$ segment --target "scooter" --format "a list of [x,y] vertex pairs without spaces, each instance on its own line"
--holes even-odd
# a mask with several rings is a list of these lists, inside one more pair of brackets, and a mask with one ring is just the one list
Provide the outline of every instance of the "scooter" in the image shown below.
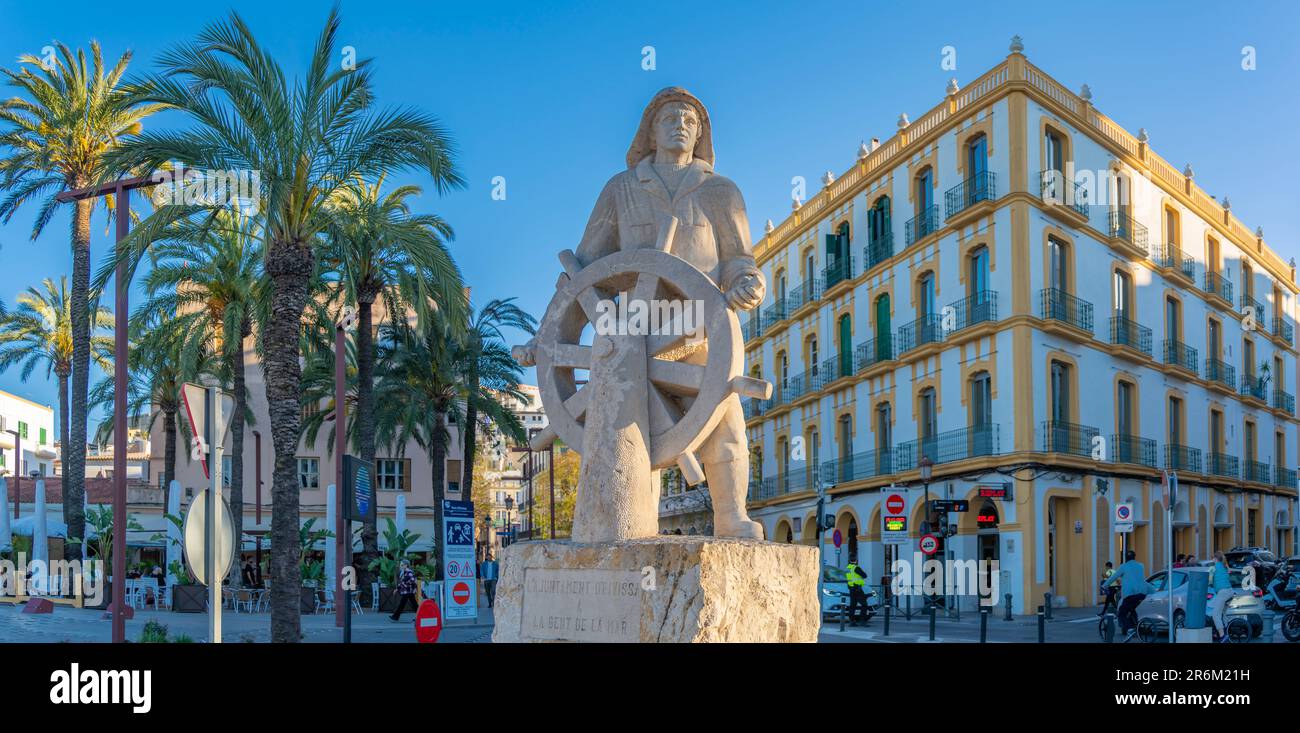
[[1284,611],[1295,608],[1297,604],[1297,591],[1293,588],[1289,588],[1292,571],[1289,569],[1276,573],[1265,586],[1262,590],[1265,607],[1274,611]]

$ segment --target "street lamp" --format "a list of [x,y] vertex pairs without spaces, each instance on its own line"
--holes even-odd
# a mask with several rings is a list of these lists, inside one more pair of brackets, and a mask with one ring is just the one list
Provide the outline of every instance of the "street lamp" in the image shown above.
[[514,529],[512,521],[512,510],[515,504],[515,500],[513,495],[507,495],[504,501],[506,509],[506,524],[508,536],[513,543],[514,535]]
[[[923,483],[924,491],[924,509],[926,518],[923,525],[920,529],[922,533],[929,533],[933,526],[933,517],[931,509],[929,490],[929,486],[932,475],[933,464],[927,455],[923,454],[918,464],[919,472],[920,477]],[[934,599],[932,595],[929,600],[932,614]]]

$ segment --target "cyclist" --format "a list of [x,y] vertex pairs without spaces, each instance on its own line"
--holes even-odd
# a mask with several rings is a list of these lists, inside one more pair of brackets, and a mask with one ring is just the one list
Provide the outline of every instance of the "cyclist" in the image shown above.
[[1136,551],[1129,550],[1126,554],[1126,560],[1116,570],[1114,576],[1110,579],[1109,584],[1119,584],[1122,599],[1117,612],[1117,617],[1125,635],[1124,642],[1136,635],[1138,622],[1136,611],[1137,607],[1152,589],[1146,579],[1146,572],[1144,566],[1136,560]]
[[1234,595],[1231,585],[1230,577],[1226,567],[1225,557],[1221,551],[1215,551],[1214,556],[1215,560],[1211,577],[1211,590],[1214,594],[1208,604],[1207,610],[1220,637],[1221,642],[1228,642],[1229,638],[1225,631],[1224,620],[1224,613],[1227,608],[1227,603]]

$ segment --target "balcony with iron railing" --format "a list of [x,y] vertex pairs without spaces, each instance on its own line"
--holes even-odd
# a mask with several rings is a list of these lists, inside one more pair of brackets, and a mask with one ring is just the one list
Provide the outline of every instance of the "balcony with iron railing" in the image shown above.
[[1108,225],[1108,231],[1110,238],[1143,257],[1149,256],[1148,241],[1148,229],[1122,210],[1113,210],[1109,212]]
[[1237,384],[1235,367],[1217,358],[1206,358],[1205,363],[1206,367],[1205,372],[1207,381],[1218,384],[1232,391]]
[[1243,310],[1243,316],[1247,308],[1251,309],[1249,312],[1256,322],[1261,324],[1265,322],[1265,305],[1247,293],[1244,292],[1239,295],[1239,305]]
[[818,368],[816,390],[824,389],[839,379],[851,376],[855,373],[854,368],[854,359],[852,353],[841,353],[823,360]]
[[905,246],[909,247],[933,233],[938,231],[940,227],[940,216],[938,207],[933,205],[924,209],[916,216],[906,222],[905,227]]
[[1118,316],[1112,316],[1110,320],[1110,335],[1111,343],[1136,351],[1148,357],[1152,357],[1152,333],[1151,329],[1131,320]]
[[965,213],[969,211],[973,211],[975,206],[981,202],[992,201],[997,198],[996,185],[996,175],[990,171],[984,171],[975,174],[948,190],[945,194],[946,216],[950,223],[959,223]]
[[1274,472],[1274,485],[1282,487],[1297,488],[1297,470],[1286,468],[1282,466],[1277,466]]
[[807,277],[788,293],[786,297],[786,307],[788,315],[792,315],[801,308],[820,299],[822,292],[822,282],[820,277]]
[[745,340],[748,341],[761,337],[765,330],[762,327],[761,314],[757,311],[751,311],[742,329]]
[[1157,444],[1155,440],[1132,435],[1112,434],[1110,438],[1111,462],[1142,465],[1152,468],[1157,468]]
[[1273,398],[1271,403],[1272,409],[1280,410],[1289,414],[1295,415],[1295,399],[1293,395],[1283,390],[1275,388],[1273,391]]
[[886,232],[880,235],[873,235],[870,242],[864,249],[865,270],[869,270],[889,259],[894,253],[892,232]]
[[1242,461],[1242,480],[1250,482],[1268,484],[1272,482],[1271,468],[1268,463],[1248,459]]
[[1242,397],[1256,400],[1262,403],[1267,403],[1268,399],[1267,380],[1254,374],[1242,374],[1241,379],[1239,392]]
[[1061,453],[1083,457],[1091,457],[1093,450],[1093,439],[1099,435],[1099,430],[1093,427],[1066,422],[1049,420],[1043,422],[1041,426],[1043,452]]
[[790,404],[813,392],[815,380],[813,373],[804,372],[783,380],[776,396],[777,404]]
[[834,259],[822,270],[822,278],[824,286],[824,292],[829,291],[837,285],[851,279],[854,275],[854,257],[850,256]]
[[1167,339],[1163,343],[1162,354],[1165,363],[1188,371],[1195,376],[1199,376],[1198,365],[1198,350],[1176,340]]
[[944,337],[941,317],[937,315],[927,315],[899,327],[897,337],[898,354],[901,355],[927,344],[941,342]]
[[778,297],[772,304],[763,309],[762,314],[763,331],[771,331],[775,325],[783,321],[787,318],[789,313],[785,297]]
[[1233,286],[1230,280],[1229,280],[1218,272],[1207,269],[1204,279],[1204,289],[1206,293],[1217,297],[1231,306],[1233,302]]
[[1042,170],[1040,174],[1040,194],[1048,212],[1058,214],[1073,224],[1086,224],[1090,216],[1090,208],[1087,196],[1087,189],[1078,185],[1058,170]]
[[1092,334],[1093,328],[1093,305],[1089,302],[1078,298],[1060,289],[1054,288],[1046,288],[1040,291],[1040,317],[1046,320],[1057,321]]
[[[762,478],[756,487],[755,482],[751,479],[750,486],[750,501],[758,501],[776,498],[784,495],[796,493],[810,489],[808,472],[800,470],[796,470],[786,474],[781,474]],[[754,494],[757,487],[757,496]]]
[[1294,329],[1292,324],[1288,323],[1285,318],[1275,316],[1272,320],[1272,332],[1273,336],[1280,339],[1289,345],[1293,345],[1294,341]]
[[1172,443],[1165,446],[1165,469],[1170,470],[1188,471],[1197,473],[1201,473],[1201,449]]
[[1174,274],[1183,276],[1189,281],[1194,281],[1195,264],[1192,257],[1184,255],[1178,245],[1172,244],[1164,244],[1156,246],[1153,258],[1157,265],[1168,270]]
[[860,373],[880,363],[894,360],[893,339],[887,336],[883,339],[874,339],[858,344],[855,350],[855,371]]
[[763,415],[766,411],[767,404],[771,399],[746,398],[742,400],[742,410],[744,418],[747,420]]
[[886,449],[881,451],[868,451],[826,461],[821,464],[821,476],[824,485],[835,486],[858,480],[891,474],[893,470],[893,449]]
[[997,291],[985,290],[954,302],[949,307],[953,309],[954,322],[952,331],[956,332],[981,323],[998,321],[997,306]]
[[1207,474],[1210,475],[1229,478],[1239,478],[1239,461],[1237,457],[1229,454],[1217,452],[1210,452],[1207,457]]
[[911,440],[898,445],[895,450],[896,471],[903,472],[915,469],[922,455],[928,456],[933,463],[940,464],[978,457],[997,455],[999,451],[999,426],[995,424],[983,424],[943,432],[929,437]]

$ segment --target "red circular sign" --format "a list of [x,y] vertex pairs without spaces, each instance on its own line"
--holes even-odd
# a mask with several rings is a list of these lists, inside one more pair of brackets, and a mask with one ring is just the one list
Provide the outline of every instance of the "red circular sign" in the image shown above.
[[836,529],[833,534],[833,543],[836,548],[841,547],[843,539],[840,529]]
[[439,636],[443,624],[440,609],[432,599],[427,599],[422,602],[417,611],[414,623],[418,643],[435,643]]
[[460,581],[453,586],[452,593],[452,597],[455,603],[459,605],[463,605],[468,603],[470,599],[470,589],[467,583]]
[[904,497],[900,494],[891,494],[886,497],[885,504],[886,510],[891,514],[901,514],[905,509],[906,503]]
[[919,546],[922,552],[930,556],[938,550],[938,539],[935,535],[927,534],[921,537],[919,541]]

